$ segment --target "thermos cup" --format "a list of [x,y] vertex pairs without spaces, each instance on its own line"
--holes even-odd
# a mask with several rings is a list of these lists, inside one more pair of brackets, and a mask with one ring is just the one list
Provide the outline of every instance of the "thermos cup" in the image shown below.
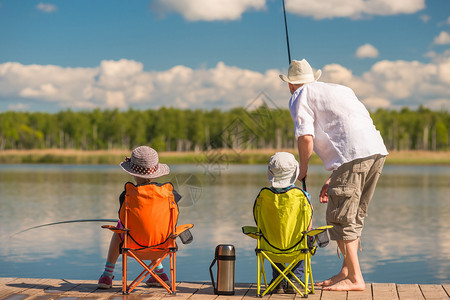
[[[213,289],[214,287],[214,293],[218,295],[234,295],[235,267],[235,250],[233,245],[218,245],[215,250],[215,255],[214,259],[211,264],[210,269],[210,273]],[[215,283],[212,268],[217,261],[217,286]]]

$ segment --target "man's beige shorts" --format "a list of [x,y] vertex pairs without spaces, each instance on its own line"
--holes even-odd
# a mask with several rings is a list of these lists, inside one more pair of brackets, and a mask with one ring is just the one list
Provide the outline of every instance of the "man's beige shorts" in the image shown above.
[[327,206],[326,219],[328,225],[333,225],[333,228],[329,229],[330,237],[333,240],[354,240],[360,237],[364,224],[364,220],[367,215],[367,210],[383,167],[385,160],[385,156],[378,154],[369,157],[355,160],[342,165],[332,173],[330,183],[327,192],[329,201]]

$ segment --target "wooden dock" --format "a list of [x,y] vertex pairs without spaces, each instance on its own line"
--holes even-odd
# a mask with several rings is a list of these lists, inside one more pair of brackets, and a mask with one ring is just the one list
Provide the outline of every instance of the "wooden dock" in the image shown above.
[[[187,299],[192,300],[221,300],[256,299],[256,284],[249,284],[240,283],[236,284],[234,296],[215,296],[210,282],[178,282],[177,287],[177,292],[175,296],[168,295],[163,288],[150,288],[143,284],[138,287],[129,295],[122,295],[120,288],[120,281],[116,281],[112,289],[107,290],[97,289],[97,281],[89,280],[71,280],[24,278],[0,278],[0,300],[19,300],[28,299],[42,300],[59,299],[63,300],[88,299],[101,299],[124,300],[150,299],[175,298],[179,300]],[[450,284],[405,284],[383,283],[372,283],[367,285],[366,290],[361,292],[334,292],[317,289],[315,294],[309,295],[308,299],[321,300],[362,300],[366,299],[370,300],[393,299],[403,300],[416,299],[450,299]],[[300,299],[299,295],[280,294],[264,296],[265,299],[278,300],[289,300]]]

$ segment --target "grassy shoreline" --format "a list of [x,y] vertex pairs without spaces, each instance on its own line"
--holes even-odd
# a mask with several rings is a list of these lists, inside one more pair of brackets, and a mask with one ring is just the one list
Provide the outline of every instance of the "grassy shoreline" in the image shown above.
[[[10,150],[0,151],[0,164],[23,164],[27,163],[36,164],[40,163],[59,164],[117,164],[123,160],[125,156],[130,156],[130,150],[106,150],[92,151],[48,149],[46,150]],[[285,151],[290,152],[297,156],[296,149],[275,149],[253,150],[212,149],[199,152],[160,152],[160,160],[165,163],[172,164],[197,164],[201,163],[222,164],[266,164],[269,160],[271,155],[278,151]],[[423,151],[390,151],[385,164],[408,165],[450,165],[450,151],[441,152]],[[310,164],[322,164],[321,160],[314,154],[311,159]]]

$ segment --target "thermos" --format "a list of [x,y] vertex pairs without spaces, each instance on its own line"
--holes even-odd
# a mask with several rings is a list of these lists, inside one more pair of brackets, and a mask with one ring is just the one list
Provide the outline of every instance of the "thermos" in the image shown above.
[[[214,259],[211,264],[210,269],[210,273],[213,289],[214,287],[214,293],[218,295],[234,295],[235,267],[235,250],[233,245],[218,245],[215,250],[215,255]],[[217,261],[217,286],[215,283],[212,268]]]

